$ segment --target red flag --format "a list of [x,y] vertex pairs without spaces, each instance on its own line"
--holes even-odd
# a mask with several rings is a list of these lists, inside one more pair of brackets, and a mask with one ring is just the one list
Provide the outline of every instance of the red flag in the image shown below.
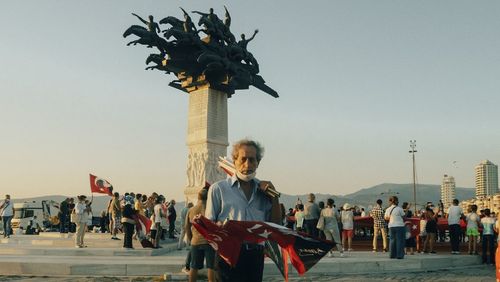
[[111,184],[107,181],[94,175],[90,174],[90,183],[91,191],[92,193],[96,193],[107,194],[111,196],[113,195],[112,190],[113,192],[113,188]]
[[141,231],[145,234],[149,234],[152,223],[152,222],[150,219],[143,215],[139,214],[135,214],[134,217],[135,222],[136,220],[136,229],[137,231]]
[[[229,265],[235,266],[238,260],[242,242],[259,243],[269,240],[275,242],[282,248],[282,253],[286,251],[285,259],[289,255],[292,264],[301,276],[313,266],[335,246],[334,242],[320,240],[273,223],[252,221],[228,221],[222,226],[217,225],[203,216],[198,216],[193,221],[193,225],[207,240],[210,244]],[[282,273],[286,277],[288,273]]]
[[500,246],[497,246],[495,257],[496,280],[498,282],[500,281]]

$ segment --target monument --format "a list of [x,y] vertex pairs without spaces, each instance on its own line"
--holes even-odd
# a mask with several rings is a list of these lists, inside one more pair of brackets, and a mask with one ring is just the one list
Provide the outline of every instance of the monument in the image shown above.
[[[123,36],[136,35],[138,39],[131,41],[127,45],[145,45],[149,48],[155,48],[159,52],[150,54],[146,60],[146,70],[159,70],[168,74],[172,73],[178,78],[169,83],[170,86],[189,94],[188,126],[187,141],[188,150],[187,175],[187,182],[184,192],[186,201],[196,202],[198,191],[208,183],[212,183],[226,177],[225,173],[218,168],[218,156],[226,156],[228,143],[227,101],[237,90],[246,89],[251,85],[277,98],[278,93],[265,84],[264,80],[259,74],[259,65],[253,54],[249,52],[247,48],[250,41],[254,39],[258,31],[257,29],[249,39],[243,33],[238,41],[230,30],[231,25],[231,17],[226,7],[224,20],[220,19],[211,7],[208,13],[194,11],[190,12],[199,16],[198,29],[189,15],[182,7],[184,21],[170,15],[157,23],[151,15],[146,20],[135,14],[132,14],[146,26],[133,25],[126,30]],[[163,31],[159,26],[166,27]]]

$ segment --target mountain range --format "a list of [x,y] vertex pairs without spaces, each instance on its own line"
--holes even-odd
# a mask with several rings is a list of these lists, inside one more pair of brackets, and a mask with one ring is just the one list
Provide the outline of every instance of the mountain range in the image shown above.
[[[344,195],[326,194],[315,194],[316,198],[316,202],[322,201],[326,202],[326,199],[330,198],[334,199],[336,206],[339,207],[345,203],[367,208],[371,210],[377,199],[382,199],[384,205],[388,203],[388,198],[393,195],[398,197],[400,203],[406,202],[413,203],[413,184],[402,184],[385,183],[362,189],[353,193]],[[430,184],[418,184],[416,188],[417,194],[417,206],[425,205],[429,201],[437,204],[441,198],[441,186]],[[308,198],[308,194],[298,195],[281,195],[280,202],[284,204],[287,208],[293,207],[299,198],[304,204]],[[475,190],[472,188],[465,188],[457,187],[455,190],[455,197],[460,200],[472,199],[475,195]]]
[[[413,203],[413,184],[402,184],[384,183],[371,187],[362,189],[356,192],[345,195],[327,194],[315,193],[316,198],[316,202],[322,201],[326,202],[327,198],[333,198],[337,207],[339,207],[345,203],[363,207],[369,211],[377,199],[382,199],[385,205],[389,196],[393,195],[398,196],[400,203],[405,202]],[[440,201],[440,185],[424,184],[417,184],[417,205],[424,205],[428,200],[436,204]],[[294,207],[299,198],[304,204],[308,198],[308,194],[292,195],[281,193],[280,202],[284,205],[286,209]],[[94,196],[92,205],[95,216],[99,215],[101,211],[105,210],[110,197],[106,196]],[[54,201],[58,203],[64,200],[68,196],[56,195],[19,199],[13,199],[14,202],[23,202],[49,200]],[[455,191],[456,199],[463,200],[474,198],[475,192],[474,188],[461,188],[457,187]],[[176,204],[176,210],[180,211],[185,204],[183,201]]]

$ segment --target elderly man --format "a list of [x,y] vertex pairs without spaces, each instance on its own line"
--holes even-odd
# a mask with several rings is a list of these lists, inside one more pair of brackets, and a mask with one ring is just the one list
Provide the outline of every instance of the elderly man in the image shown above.
[[[281,213],[278,200],[277,198],[268,196],[263,192],[268,187],[272,187],[271,182],[265,181],[260,181],[255,178],[256,172],[263,155],[263,149],[259,143],[252,140],[244,139],[234,144],[232,154],[236,172],[232,177],[215,183],[210,187],[205,214],[207,218],[216,222],[221,225],[226,220],[249,221],[270,221],[279,224],[281,217]],[[219,270],[222,281],[262,281],[264,265],[264,246],[260,244],[243,243],[240,250],[240,254],[236,267],[231,267],[221,259],[219,261]]]
[[304,206],[304,223],[306,231],[308,234],[314,237],[318,237],[319,233],[317,227],[318,221],[320,214],[320,210],[319,206],[315,202],[315,195],[311,192],[308,197],[308,201]]

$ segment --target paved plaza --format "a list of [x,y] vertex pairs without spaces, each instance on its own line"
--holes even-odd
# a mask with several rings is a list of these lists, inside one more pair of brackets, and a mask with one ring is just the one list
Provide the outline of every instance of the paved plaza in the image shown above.
[[[161,250],[142,249],[135,240],[135,250],[125,250],[121,248],[122,241],[110,240],[109,235],[88,233],[86,237],[87,248],[81,249],[74,248],[72,235],[62,236],[58,233],[45,233],[38,236],[13,236],[9,239],[0,239],[0,281],[67,281],[187,281],[187,275],[180,271],[187,253],[187,250],[178,250],[175,241],[165,241]],[[291,266],[290,281],[494,281],[495,270],[493,266],[483,265],[479,256],[461,255],[451,255],[443,250],[436,255],[425,254],[407,255],[404,260],[390,260],[387,253],[374,253],[367,251],[353,251],[344,258],[336,256],[332,258],[325,257],[304,276],[300,278]],[[267,258],[264,271],[265,281],[284,281],[272,261]]]
[[[470,282],[491,282],[495,281],[494,274],[494,268],[486,266],[476,266],[471,267],[437,271],[421,272],[399,273],[352,274],[316,274],[310,275],[308,274],[304,277],[290,277],[289,281],[313,282],[318,281],[430,281],[443,282],[447,281]],[[164,281],[163,276],[129,277],[90,277],[86,276],[72,277],[60,277],[48,276],[50,279],[44,276],[45,281],[68,282],[100,281],[105,282],[146,281]],[[37,276],[0,276],[0,281],[40,281],[41,277]],[[267,275],[263,281],[283,281],[282,277],[278,275]],[[170,281],[187,281],[186,276],[179,275],[174,279],[170,279]],[[200,281],[206,281],[206,279],[200,279]]]

